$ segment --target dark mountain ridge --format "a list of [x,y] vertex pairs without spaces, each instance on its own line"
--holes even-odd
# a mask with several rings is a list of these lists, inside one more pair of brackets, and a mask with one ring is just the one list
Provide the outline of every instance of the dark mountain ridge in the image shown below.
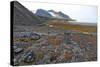
[[34,14],[30,11],[17,1],[12,1],[13,5],[12,4],[13,11],[13,15],[14,23],[13,21],[14,25],[35,25],[33,24],[37,25],[41,23],[42,23],[42,22],[41,18],[40,18]]

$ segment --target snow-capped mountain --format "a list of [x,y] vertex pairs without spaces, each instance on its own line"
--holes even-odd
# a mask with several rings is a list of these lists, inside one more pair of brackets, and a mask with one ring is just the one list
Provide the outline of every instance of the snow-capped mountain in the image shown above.
[[38,9],[35,14],[39,16],[48,17],[52,17],[52,15],[48,13],[48,11],[42,9]]
[[70,17],[62,12],[57,12],[53,10],[50,10],[38,9],[35,14],[39,16],[46,17],[54,18],[63,19],[70,19]]
[[49,13],[53,16],[51,17],[62,19],[64,18],[58,14],[58,13],[52,10],[49,10],[48,13]]

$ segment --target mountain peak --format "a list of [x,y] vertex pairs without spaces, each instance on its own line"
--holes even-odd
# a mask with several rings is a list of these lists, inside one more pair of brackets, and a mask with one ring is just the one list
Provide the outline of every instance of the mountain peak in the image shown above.
[[51,17],[51,14],[47,13],[49,12],[43,9],[39,9],[36,11],[36,15],[46,17]]
[[60,11],[58,12],[54,10],[49,10],[39,9],[36,11],[36,15],[44,17],[49,17],[62,19],[69,19],[71,18],[67,15]]

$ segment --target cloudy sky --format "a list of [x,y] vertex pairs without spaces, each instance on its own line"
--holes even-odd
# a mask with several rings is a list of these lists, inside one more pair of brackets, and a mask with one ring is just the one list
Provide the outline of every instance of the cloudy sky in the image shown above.
[[22,4],[27,8],[30,10],[37,11],[35,10],[40,9],[51,10],[51,9],[56,11],[60,11],[68,15],[72,18],[77,20],[78,22],[82,22],[95,23],[97,22],[97,7],[96,6],[92,6],[80,5],[75,5],[65,4],[51,3],[45,3],[41,2],[43,3],[39,2],[19,2]]

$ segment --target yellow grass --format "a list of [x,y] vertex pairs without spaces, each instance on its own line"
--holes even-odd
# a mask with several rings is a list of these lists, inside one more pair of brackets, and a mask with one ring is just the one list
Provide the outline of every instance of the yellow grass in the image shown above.
[[54,23],[49,23],[49,25],[51,25],[55,28],[59,28],[67,30],[72,30],[82,32],[90,32],[88,33],[95,32],[96,34],[97,30],[97,27],[96,26],[92,26],[82,25],[78,25],[66,23],[58,22],[52,22]]

